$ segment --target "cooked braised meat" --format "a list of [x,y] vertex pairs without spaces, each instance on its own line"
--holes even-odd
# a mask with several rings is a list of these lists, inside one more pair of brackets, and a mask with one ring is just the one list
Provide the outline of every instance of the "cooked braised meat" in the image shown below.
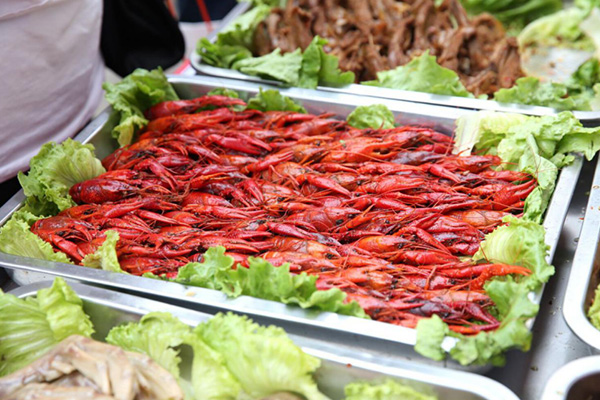
[[289,0],[285,9],[275,8],[256,30],[254,38],[255,55],[266,55],[278,47],[284,52],[294,51],[298,47],[305,49],[316,34],[330,41],[324,50],[339,57],[341,70],[354,71],[357,82],[375,79],[377,72],[391,69],[407,63],[414,57],[427,51],[436,56],[441,65],[457,72],[464,85],[476,95],[486,94],[490,95],[499,89],[513,86],[516,80],[523,75],[516,40],[507,36],[500,22],[490,15],[485,14],[469,19],[459,0],[444,0],[440,6],[436,7],[433,0],[408,0],[402,2],[395,0]]
[[92,340],[81,336],[74,335],[64,340],[48,353],[28,366],[0,379],[0,399],[25,400],[61,399],[128,400],[146,400],[183,399],[183,394],[174,377],[146,355],[124,351],[118,347]]

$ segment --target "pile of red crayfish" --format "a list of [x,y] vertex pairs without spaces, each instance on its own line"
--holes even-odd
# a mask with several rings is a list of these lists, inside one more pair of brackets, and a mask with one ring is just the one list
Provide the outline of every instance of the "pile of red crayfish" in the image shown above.
[[[147,272],[173,277],[186,262],[199,261],[207,248],[223,245],[240,266],[247,266],[247,256],[260,256],[277,266],[287,262],[295,274],[304,271],[318,276],[318,289],[339,288],[355,300],[375,319],[414,328],[419,319],[436,313],[456,331],[467,334],[498,328],[499,322],[488,310],[492,304],[482,285],[493,276],[531,273],[524,267],[500,264],[475,264],[460,257],[474,255],[485,234],[501,224],[503,216],[521,213],[526,196],[538,185],[532,176],[519,172],[492,169],[502,162],[497,156],[452,156],[452,138],[428,128],[405,126],[389,129],[356,129],[330,115],[315,115],[287,112],[233,111],[232,106],[245,104],[242,100],[221,96],[206,96],[196,99],[160,103],[145,112],[150,122],[135,143],[119,149],[102,161],[108,172],[72,187],[69,193],[78,205],[34,224],[31,230],[78,263],[102,244],[107,230],[119,231],[118,256],[122,269],[137,276]],[[197,111],[210,105],[214,109]]]

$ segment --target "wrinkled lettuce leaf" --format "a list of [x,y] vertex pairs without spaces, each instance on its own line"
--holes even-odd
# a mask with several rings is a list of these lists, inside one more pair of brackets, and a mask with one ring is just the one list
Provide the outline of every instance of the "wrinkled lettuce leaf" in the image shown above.
[[465,0],[460,0],[468,14],[477,15],[486,12],[492,14],[511,30],[519,30],[529,23],[543,16],[553,13],[562,9],[562,0]]
[[262,87],[258,94],[252,98],[247,103],[247,108],[259,110],[264,112],[269,111],[291,111],[301,113],[307,113],[306,109],[287,96],[282,95],[279,91],[271,89],[267,90],[262,90]]
[[252,57],[251,51],[244,47],[239,45],[230,46],[230,45],[219,44],[211,42],[206,38],[203,38],[198,41],[196,49],[197,53],[202,57],[202,61],[207,64],[215,67],[226,68],[231,68],[233,64],[241,60]]
[[524,351],[528,351],[531,343],[532,334],[526,325],[527,320],[537,315],[539,307],[528,298],[529,290],[527,286],[513,281],[511,277],[507,277],[506,280],[492,280],[485,285],[486,292],[494,302],[498,311],[498,317],[501,322],[500,326],[497,330],[490,332],[482,332],[474,336],[462,337],[450,352],[451,356],[463,365],[476,364],[480,365],[491,363],[496,366],[503,366],[505,362],[505,351],[514,348],[518,348]]
[[538,181],[539,187],[527,198],[523,218],[540,223],[554,189],[558,169],[572,162],[574,158],[568,153],[581,152],[590,161],[600,148],[600,128],[586,128],[569,112],[563,112],[557,115],[534,117],[512,114],[483,112],[461,117],[457,123],[456,137],[457,151],[469,153],[474,148],[479,153],[496,154],[502,158],[505,163],[503,168],[522,171],[532,174]]
[[93,145],[89,144],[85,145],[71,139],[67,140],[60,144],[52,142],[44,144],[39,152],[30,162],[30,171],[26,174],[19,172],[18,178],[27,198],[27,204],[30,211],[38,215],[54,215],[59,212],[75,205],[69,194],[69,189],[75,184],[95,177],[105,172],[100,160],[95,157]]
[[26,257],[51,261],[66,263],[72,263],[65,253],[59,252],[55,252],[51,244],[45,241],[31,231],[30,228],[35,221],[45,217],[38,217],[26,210],[20,210],[14,213],[10,220],[1,227],[0,232],[0,251],[9,254]]
[[193,390],[199,400],[226,400],[240,398],[241,388],[239,383],[226,366],[223,355],[216,351],[205,343],[198,334],[193,333],[189,341],[189,345],[193,348],[194,356],[192,362],[192,370],[191,377]]
[[252,57],[252,37],[257,25],[268,13],[269,5],[260,5],[244,15],[245,23],[239,26],[236,31],[233,27],[225,33],[220,33],[214,43],[204,38],[197,43],[197,52],[206,64],[218,67],[236,69],[243,73],[281,82],[286,85],[313,89],[320,85],[335,87],[343,86],[354,82],[356,76],[350,71],[342,72],[339,68],[339,61],[337,57],[325,53],[323,46],[328,42],[316,35],[310,44],[304,51],[297,49],[293,52],[282,54],[280,49],[276,49],[272,52],[263,56],[257,57]]
[[[153,312],[145,315],[138,323],[131,323],[114,327],[109,333],[106,339],[108,343],[118,346],[128,351],[140,352],[149,356],[178,379],[181,387],[186,388],[190,398],[207,400],[228,399],[236,399],[240,391],[239,384],[224,365],[221,355],[208,346],[199,336],[194,334],[190,327],[169,313],[159,312]],[[180,355],[180,349],[181,345],[189,345],[193,351],[191,378],[191,385],[182,379],[180,373],[180,364],[182,359]]]
[[82,261],[82,264],[87,267],[116,272],[126,273],[121,268],[118,259],[116,248],[116,246],[119,240],[119,233],[115,231],[110,230],[105,232],[106,238],[102,245],[93,253],[86,255]]
[[12,295],[0,292],[0,357],[0,376],[6,375],[23,368],[49,351],[57,344],[68,336],[76,334],[90,337],[93,332],[93,327],[87,315],[83,312],[81,299],[70,289],[62,278],[56,278],[51,288],[39,290],[37,298],[31,297],[20,299]]
[[105,98],[119,116],[119,124],[112,130],[112,136],[117,139],[120,145],[124,146],[131,143],[136,132],[148,123],[143,113],[147,109],[156,104],[165,101],[177,100],[179,99],[173,88],[168,81],[161,68],[153,70],[137,69],[121,81],[115,84],[104,83],[103,87],[106,92]]
[[431,318],[423,319],[418,322],[417,327],[417,341],[415,345],[415,351],[424,356],[437,361],[441,361],[445,359],[446,353],[442,348],[442,343],[446,335],[450,333],[448,327],[439,316],[434,314]]
[[225,254],[225,249],[219,246],[208,249],[204,255],[202,263],[190,263],[179,269],[178,274],[174,281],[187,285],[203,287],[222,291],[232,297],[244,295],[291,304],[296,304],[303,308],[311,308],[364,318],[368,318],[362,308],[354,301],[345,303],[347,295],[339,289],[331,289],[324,291],[316,289],[317,276],[310,276],[304,273],[295,275],[290,273],[288,265],[277,267],[260,258],[248,257],[249,268],[240,267],[232,269],[233,259]]
[[57,343],[74,334],[90,337],[94,332],[91,321],[83,309],[83,303],[72,288],[71,289],[62,278],[56,278],[51,288],[42,289],[37,292],[37,300],[40,310],[45,313],[48,322],[55,339]]
[[179,365],[181,361],[180,353],[175,348],[184,343],[190,334],[190,327],[175,317],[168,313],[158,312],[153,312],[145,315],[138,323],[130,323],[118,326],[111,329],[106,338],[106,342],[120,347],[127,351],[131,351],[145,354],[149,356],[160,365],[176,377],[180,377]]
[[438,396],[421,393],[409,386],[402,384],[391,379],[387,379],[381,383],[375,382],[353,382],[345,386],[344,390],[345,394],[345,400],[433,400],[438,400]]
[[[186,388],[189,398],[208,400],[228,400],[261,398],[267,395],[282,391],[290,391],[304,394],[307,399],[324,400],[328,399],[319,392],[311,375],[320,364],[319,360],[306,354],[290,340],[282,329],[274,327],[264,327],[254,323],[246,317],[241,317],[231,314],[219,314],[193,329],[169,313],[154,312],[146,315],[137,323],[130,323],[115,327],[109,333],[105,341],[126,350],[145,353],[180,380],[180,385]],[[183,345],[190,346],[193,351],[191,374],[191,386],[181,378],[180,364],[182,359],[180,351]]]
[[[450,351],[450,356],[463,365],[491,363],[501,367],[505,362],[504,352],[515,347],[526,351],[530,348],[531,333],[526,324],[527,320],[535,316],[539,307],[529,299],[529,293],[538,288],[554,273],[554,268],[545,261],[547,247],[544,241],[545,232],[543,227],[539,224],[512,216],[507,216],[504,221],[507,225],[502,226],[486,236],[479,250],[474,256],[473,260],[523,266],[533,271],[531,276],[514,278],[510,276],[500,279],[494,279],[487,282],[483,287],[494,303],[498,319],[501,323],[499,328],[490,332],[482,332],[473,336],[464,336],[454,333],[449,334],[459,338],[456,344]],[[432,318],[419,321],[417,329],[418,338],[415,350],[424,355],[438,360],[443,358],[442,339],[440,332],[448,332],[447,326],[439,319]]]
[[472,258],[476,261],[483,261],[502,264],[517,265],[528,268],[532,273],[527,279],[528,289],[535,290],[549,279],[554,273],[554,268],[546,262],[547,245],[545,243],[545,229],[537,223],[529,221],[509,215],[502,220],[508,225],[500,226],[491,233],[487,234],[478,251]]
[[298,86],[303,57],[300,49],[290,53],[281,54],[281,50],[277,49],[272,52],[264,56],[243,59],[234,63],[232,68],[247,74],[278,81],[290,86]]
[[379,104],[375,104],[373,105],[357,107],[353,112],[348,115],[347,120],[348,124],[356,128],[363,129],[369,128],[380,129],[389,129],[394,127],[394,115],[385,105]]
[[328,42],[324,39],[320,38],[319,36],[315,36],[309,46],[303,51],[298,86],[304,88],[316,88],[319,82],[319,73],[321,69],[321,53],[323,45]]
[[590,111],[589,101],[584,100],[579,102],[577,98],[568,96],[568,89],[566,85],[560,83],[546,82],[542,83],[536,77],[526,77],[518,79],[513,87],[500,89],[494,95],[494,100],[501,102],[551,107],[560,110],[581,110]]
[[240,98],[240,96],[238,92],[234,90],[223,87],[221,88],[216,88],[212,90],[207,93],[208,96],[217,95],[229,97],[234,98]]
[[551,107],[560,110],[569,110],[592,111],[600,109],[600,78],[599,63],[597,59],[592,58],[580,66],[564,83],[542,82],[534,77],[527,77],[518,79],[515,86],[511,88],[498,90],[494,95],[494,101]]
[[258,4],[257,6],[252,8],[247,12],[237,18],[218,34],[216,42],[219,45],[238,46],[242,46],[247,49],[252,50],[253,35],[256,28],[260,23],[263,20],[267,17],[271,10],[272,6],[269,4]]
[[305,353],[291,341],[283,329],[273,326],[260,326],[246,317],[229,313],[217,315],[206,322],[197,326],[195,331],[209,346],[222,355],[226,367],[239,382],[243,391],[252,399],[259,399],[278,392],[289,392],[301,394],[308,400],[324,400],[328,398],[320,393],[312,375],[320,365],[320,360]]
[[522,50],[528,47],[567,47],[581,50],[594,51],[595,48],[593,40],[585,34],[581,29],[580,25],[589,14],[589,10],[577,7],[570,7],[538,19],[532,22],[524,28],[518,36],[519,45]]
[[362,84],[366,85],[423,92],[435,94],[465,97],[475,97],[464,87],[455,71],[440,66],[436,61],[436,57],[431,55],[428,50],[420,56],[413,59],[404,66],[400,66],[393,70],[377,72],[377,80],[362,82]]
[[587,314],[593,326],[600,330],[600,286],[596,288],[593,302],[591,306],[588,310]]

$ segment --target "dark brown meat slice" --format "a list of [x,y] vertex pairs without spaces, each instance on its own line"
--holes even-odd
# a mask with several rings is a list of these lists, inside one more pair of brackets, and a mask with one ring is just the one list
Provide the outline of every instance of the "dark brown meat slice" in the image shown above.
[[287,16],[287,9],[286,12],[286,22],[290,29],[290,42],[294,43],[294,47],[305,49],[311,43],[313,36],[310,32],[310,28],[312,23],[312,18],[310,14],[298,7],[294,7]]
[[473,27],[465,26],[467,27],[462,27],[457,30],[453,31],[454,33],[447,42],[446,45],[437,61],[441,65],[455,71],[459,71],[459,53],[464,44],[474,32]]
[[[254,33],[253,38],[253,53],[261,56],[269,53],[274,50],[273,45],[272,36],[269,34],[266,21],[262,21],[257,27]],[[270,17],[275,14],[271,14]]]
[[413,48],[417,50],[425,50],[430,48],[431,44],[428,38],[427,32],[432,13],[435,11],[435,6],[433,0],[419,0],[413,6],[413,10],[416,11],[414,27],[414,33]]
[[501,45],[498,45],[496,50],[492,56],[492,63],[496,65],[498,73],[498,77],[497,82],[500,88],[509,88],[513,86],[518,78],[523,77],[524,74],[521,68],[520,58],[518,50],[519,49],[517,41],[515,37],[508,37],[503,41]]
[[373,19],[371,13],[368,3],[364,0],[347,0],[348,7],[352,12],[356,26],[356,27],[364,32],[369,32],[370,28],[373,23]]

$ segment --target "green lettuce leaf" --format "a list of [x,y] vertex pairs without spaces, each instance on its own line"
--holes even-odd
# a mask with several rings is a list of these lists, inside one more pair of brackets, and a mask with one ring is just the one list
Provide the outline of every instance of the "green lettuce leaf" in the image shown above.
[[[532,271],[531,276],[514,278],[510,276],[490,280],[483,287],[495,305],[496,316],[501,323],[495,331],[479,333],[473,336],[465,336],[453,333],[449,334],[459,339],[450,352],[451,357],[463,365],[491,363],[501,367],[505,362],[504,354],[508,349],[517,348],[528,351],[531,341],[531,332],[525,322],[537,314],[539,306],[529,299],[529,293],[539,288],[554,272],[554,268],[545,261],[547,247],[544,241],[545,231],[541,225],[508,215],[504,220],[508,225],[501,226],[486,236],[478,252],[473,256],[473,260],[524,266]],[[448,333],[448,327],[438,317],[420,321],[417,330],[417,345],[414,349],[421,354],[438,360],[443,359],[444,351],[441,347],[443,338],[441,332]]]
[[57,278],[51,288],[39,291],[37,298],[31,297],[20,299],[12,295],[0,292],[0,348],[0,376],[7,375],[24,367],[37,359],[49,351],[62,340],[70,335],[77,334],[90,337],[93,332],[92,325],[82,308],[82,302],[62,278]]
[[252,399],[259,399],[278,392],[289,392],[301,394],[308,400],[324,400],[328,398],[320,393],[312,375],[320,365],[320,360],[305,353],[291,341],[283,329],[273,326],[265,327],[254,323],[246,317],[230,314],[218,314],[206,322],[197,326],[195,332],[212,348],[223,356],[224,363],[232,374],[239,382],[244,392]]
[[180,353],[175,348],[181,345],[190,338],[191,328],[169,313],[157,312],[152,312],[142,317],[139,323],[130,323],[112,328],[106,338],[106,342],[120,347],[128,351],[143,353],[149,356],[160,365],[176,377],[180,377],[179,365],[181,361]]
[[93,145],[89,144],[84,145],[72,139],[68,139],[59,145],[53,142],[43,145],[40,151],[30,162],[30,171],[26,174],[19,172],[18,178],[27,198],[27,203],[29,210],[38,215],[54,215],[59,212],[75,205],[68,192],[74,184],[93,178],[105,172],[100,160],[95,157]]
[[247,108],[259,110],[264,112],[269,111],[290,111],[302,113],[306,113],[306,109],[287,96],[282,95],[279,91],[272,89],[263,91],[261,88],[258,94],[252,98],[247,103]]
[[226,366],[224,357],[205,343],[198,334],[192,334],[189,343],[193,350],[194,354],[192,362],[192,371],[191,375],[193,392],[195,393],[198,400],[225,400],[238,399],[241,391],[241,387],[239,383]]
[[525,77],[518,79],[513,87],[498,90],[494,95],[494,100],[506,103],[513,103],[551,107],[560,110],[590,110],[589,103],[577,102],[578,98],[568,97],[568,90],[565,84],[549,82],[542,83],[536,77]]
[[515,347],[525,351],[529,350],[532,335],[526,324],[527,320],[537,315],[539,306],[528,299],[529,291],[527,286],[515,282],[509,277],[504,280],[492,280],[485,285],[486,292],[496,305],[501,323],[497,330],[490,332],[481,332],[474,336],[462,337],[450,351],[450,355],[463,365],[477,364],[483,365],[491,362],[494,366],[503,366],[505,362],[504,352]]
[[441,66],[436,62],[436,57],[431,55],[427,51],[420,56],[415,58],[405,65],[397,67],[396,69],[377,73],[377,80],[362,82],[362,84],[396,89],[416,91],[436,94],[465,97],[475,97],[469,93],[461,82],[456,72]]
[[218,45],[241,46],[251,51],[253,43],[253,35],[256,28],[260,23],[263,20],[267,17],[271,10],[272,6],[267,4],[258,4],[247,12],[243,14],[236,19],[218,34],[216,42]]
[[303,52],[298,86],[304,88],[316,88],[319,82],[319,75],[322,63],[321,58],[322,46],[328,42],[318,36],[315,36],[308,47]]
[[0,251],[9,254],[26,257],[51,261],[66,263],[72,263],[65,253],[59,252],[55,252],[51,244],[45,241],[31,231],[30,227],[35,221],[45,217],[38,217],[26,210],[22,209],[15,213],[8,222],[4,224],[0,230]]
[[420,320],[417,325],[417,341],[415,345],[415,351],[424,356],[437,361],[445,360],[446,354],[442,347],[442,343],[446,335],[450,333],[448,327],[438,315],[434,315],[430,318]]
[[147,109],[156,104],[164,101],[179,100],[177,95],[161,69],[150,70],[137,69],[117,84],[104,83],[103,87],[106,92],[105,98],[119,116],[119,124],[113,129],[112,134],[118,141],[120,145],[124,146],[131,143],[136,132],[148,122],[143,113]]
[[239,93],[234,90],[229,89],[224,87],[220,88],[216,88],[212,90],[207,93],[208,96],[217,95],[219,95],[234,98],[240,98],[240,97]]
[[83,309],[83,303],[72,288],[71,289],[62,278],[56,278],[51,288],[42,289],[37,292],[37,299],[40,310],[45,313],[48,322],[51,330],[57,343],[74,334],[90,337],[94,332],[92,324],[89,318]]
[[222,291],[232,297],[244,295],[291,304],[296,304],[303,308],[311,308],[364,318],[368,318],[363,309],[354,301],[345,303],[347,295],[339,289],[331,289],[324,291],[316,289],[317,276],[310,276],[305,273],[294,275],[289,272],[289,265],[276,267],[263,259],[252,257],[248,258],[249,268],[240,267],[232,269],[233,259],[224,254],[225,249],[219,246],[208,249],[204,255],[202,263],[190,263],[179,269],[178,274],[174,281],[187,285],[203,287]]
[[[145,315],[138,323],[130,323],[115,327],[110,331],[106,339],[108,343],[118,346],[128,351],[140,352],[149,356],[178,379],[181,387],[186,388],[190,398],[206,400],[225,400],[236,399],[241,389],[239,384],[224,365],[223,356],[210,347],[187,325],[169,313],[154,312]],[[191,385],[182,379],[180,373],[180,365],[181,361],[180,350],[182,345],[189,345],[193,351],[191,375]]]
[[473,147],[479,153],[496,154],[504,160],[503,168],[522,171],[532,174],[538,181],[539,187],[526,199],[524,219],[540,223],[554,189],[558,169],[572,162],[574,158],[568,153],[581,151],[589,161],[600,148],[600,128],[586,128],[569,112],[563,112],[557,115],[538,117],[532,117],[520,115],[488,112],[484,112],[461,117],[457,120],[456,140],[458,152],[470,152]]
[[293,52],[282,54],[280,49],[277,49],[272,52],[264,56],[259,57],[247,58],[237,61],[231,67],[247,74],[261,77],[267,79],[272,79],[286,84],[290,86],[297,86],[299,82],[303,58],[300,48]]
[[222,68],[231,68],[234,63],[241,60],[252,57],[251,51],[244,47],[239,45],[230,46],[230,45],[219,44],[211,42],[206,38],[203,38],[198,41],[196,49],[197,53],[201,56],[203,62],[209,65]]
[[347,120],[348,124],[356,128],[363,129],[369,128],[380,129],[389,129],[394,127],[394,115],[385,105],[379,104],[375,104],[373,105],[357,107],[352,113],[348,115]]
[[593,302],[591,306],[588,310],[587,314],[593,326],[600,330],[600,286],[596,288]]
[[110,230],[105,232],[106,238],[102,245],[93,253],[86,255],[82,261],[82,264],[87,267],[101,269],[114,272],[127,273],[121,269],[118,259],[116,248],[116,246],[119,240],[119,234],[115,231]]
[[408,386],[395,381],[391,379],[387,379],[381,383],[371,382],[353,382],[345,386],[344,390],[345,394],[345,400],[433,400],[437,400],[438,396],[424,394]]
[[529,23],[543,16],[553,13],[562,9],[562,0],[465,0],[460,0],[468,14],[477,15],[486,12],[492,14],[511,30],[519,30]]
[[528,47],[567,47],[581,50],[594,51],[595,48],[593,40],[582,31],[580,25],[589,14],[589,10],[576,7],[571,7],[546,16],[538,19],[532,22],[524,28],[518,36],[518,40],[521,51]]
[[354,72],[350,71],[341,71],[339,67],[339,60],[336,56],[328,54],[321,47],[320,51],[321,57],[321,68],[319,72],[319,84],[323,86],[334,87],[340,87],[354,83],[356,78]]
[[522,266],[528,268],[533,274],[526,279],[528,290],[535,290],[549,279],[554,273],[554,268],[546,262],[547,245],[545,243],[545,229],[537,223],[529,221],[509,215],[502,220],[508,225],[500,226],[491,233],[487,234],[478,251],[472,258],[476,261],[488,261],[488,262]]

